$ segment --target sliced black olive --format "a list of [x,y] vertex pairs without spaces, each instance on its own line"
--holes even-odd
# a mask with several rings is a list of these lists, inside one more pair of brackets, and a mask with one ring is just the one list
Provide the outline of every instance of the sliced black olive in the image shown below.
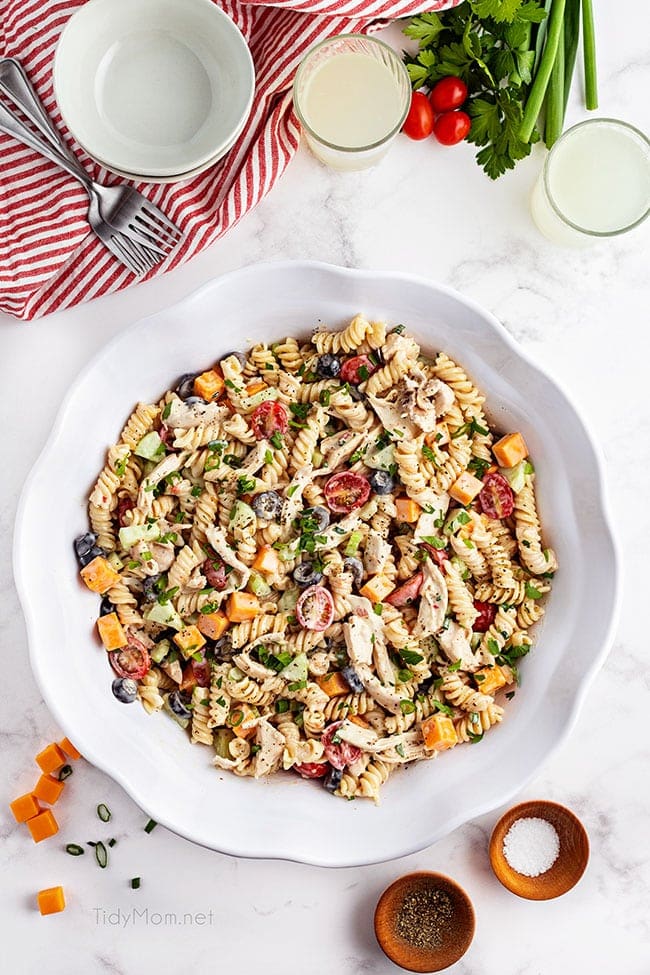
[[353,667],[349,666],[342,669],[341,673],[344,679],[350,688],[355,693],[362,693],[365,689],[361,680]]
[[112,691],[117,700],[123,703],[133,703],[137,696],[137,685],[135,681],[130,678],[124,678],[118,677],[112,681]]
[[93,533],[87,532],[80,535],[74,540],[74,547],[76,555],[78,559],[88,554],[96,544],[97,540],[97,536]]
[[314,530],[317,534],[323,531],[330,525],[330,512],[324,507],[318,505],[305,509],[302,513],[302,517],[308,517],[314,519],[316,524]]
[[82,568],[94,560],[97,556],[106,556],[104,550],[98,546],[94,545],[89,551],[82,555],[77,556],[79,564]]
[[188,407],[196,404],[207,405],[207,401],[201,397],[192,395],[185,399],[185,403]]
[[362,585],[364,574],[364,567],[362,562],[358,559],[354,557],[346,557],[343,562],[343,569],[352,573],[355,585],[358,589]]
[[335,378],[339,375],[341,368],[341,363],[339,358],[332,354],[327,353],[319,356],[316,365],[316,371],[317,375],[323,378]]
[[107,596],[104,596],[101,601],[99,615],[104,616],[109,614],[115,611],[115,606]]
[[156,600],[159,593],[155,586],[160,579],[161,575],[160,573],[153,576],[146,576],[143,583],[143,594],[146,602],[153,602]]
[[191,716],[191,710],[187,708],[181,696],[181,692],[177,690],[170,693],[168,699],[169,707],[176,716],[185,719],[189,719]]
[[266,491],[254,496],[251,502],[252,507],[258,517],[268,520],[274,520],[279,517],[283,503],[282,497],[275,491]]
[[391,493],[395,490],[396,484],[395,478],[388,471],[376,470],[369,476],[369,482],[374,493],[379,495],[383,495]]
[[185,374],[180,377],[175,389],[177,394],[181,399],[185,400],[193,395],[193,387],[196,374]]
[[339,786],[342,779],[343,774],[341,770],[332,767],[330,771],[323,781],[324,787],[333,794]]
[[319,584],[323,577],[323,573],[315,568],[312,562],[304,561],[297,565],[293,572],[293,576],[294,580],[300,588],[306,588],[310,586]]
[[227,661],[231,660],[234,651],[233,650],[232,641],[230,637],[226,635],[217,640],[214,644],[214,655],[217,660],[223,661]]

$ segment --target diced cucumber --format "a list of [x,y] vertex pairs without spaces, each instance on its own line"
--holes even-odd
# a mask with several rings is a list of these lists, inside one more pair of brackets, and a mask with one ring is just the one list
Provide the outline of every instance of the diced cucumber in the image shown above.
[[156,663],[160,663],[167,655],[171,648],[171,642],[167,639],[161,639],[150,652],[151,659]]
[[360,531],[353,531],[344,549],[344,555],[347,557],[353,557],[356,553],[364,534]]
[[175,713],[169,705],[168,701],[169,695],[164,695],[164,709],[182,728],[186,729],[190,723],[190,719],[181,717]]
[[278,610],[281,612],[286,612],[291,613],[295,608],[300,594],[298,588],[291,587],[285,590],[280,597],[278,601]]
[[252,573],[247,586],[248,590],[260,598],[265,599],[269,597],[272,592],[272,588],[262,576],[256,573]]
[[470,520],[470,517],[464,509],[460,508],[458,509],[454,509],[448,516],[444,526],[444,532],[449,535],[454,534],[463,526],[468,524]]
[[166,450],[165,446],[158,433],[153,431],[144,436],[139,442],[135,450],[136,455],[147,460],[154,460],[158,459],[165,454]]
[[107,557],[107,561],[112,568],[119,572],[124,568],[124,563],[119,557],[116,552],[111,552]]
[[249,505],[238,499],[231,510],[230,523],[232,529],[239,528],[243,528],[250,524],[255,522],[256,518],[255,512]]
[[526,469],[529,464],[526,460],[522,460],[514,468],[499,468],[499,472],[506,478],[513,492],[518,493],[522,490],[525,484]]
[[275,546],[274,547],[281,561],[286,562],[293,561],[296,557],[296,552],[292,543],[283,543]]
[[238,667],[234,666],[229,669],[228,675],[228,680],[235,682],[239,682],[243,680],[246,675]]
[[375,469],[388,471],[395,462],[394,448],[394,444],[390,444],[380,449],[375,446],[371,446],[366,452],[363,459],[366,466]]
[[229,744],[235,737],[234,732],[228,728],[217,728],[213,735],[213,744],[217,755],[224,759],[232,759],[229,749]]
[[245,397],[243,401],[245,411],[251,410],[255,408],[265,401],[277,399],[278,395],[278,390],[275,388],[269,387],[248,397]]
[[167,626],[179,631],[184,628],[184,623],[170,601],[164,604],[154,602],[151,607],[143,616],[146,620],[158,623],[164,626]]
[[319,469],[323,462],[323,455],[318,449],[314,449],[312,453],[312,462],[314,469]]
[[306,654],[302,653],[297,655],[289,664],[280,671],[280,676],[287,681],[296,682],[306,681],[308,676],[308,664]]
[[124,526],[119,529],[119,538],[121,546],[124,550],[128,550],[134,545],[142,541],[148,542],[157,540],[160,536],[160,530],[156,523],[150,524]]

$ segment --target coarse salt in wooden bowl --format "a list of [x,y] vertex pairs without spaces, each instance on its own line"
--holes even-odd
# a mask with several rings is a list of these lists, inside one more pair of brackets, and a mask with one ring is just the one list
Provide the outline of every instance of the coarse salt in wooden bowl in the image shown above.
[[377,905],[374,918],[375,933],[380,946],[389,959],[402,968],[412,972],[429,973],[442,971],[459,960],[470,946],[475,930],[475,917],[472,903],[463,889],[452,878],[433,872],[417,872],[400,877],[384,891]]
[[[567,808],[551,801],[535,800],[519,804],[505,813],[497,823],[490,838],[489,853],[492,868],[498,880],[508,889],[520,897],[535,900],[553,899],[566,893],[576,885],[585,871],[589,857],[589,842],[587,832],[578,818]],[[559,840],[559,851],[554,863],[546,870],[536,876],[527,876],[516,871],[507,860],[504,851],[504,840],[514,823],[523,819],[540,819],[550,824],[556,832]]]

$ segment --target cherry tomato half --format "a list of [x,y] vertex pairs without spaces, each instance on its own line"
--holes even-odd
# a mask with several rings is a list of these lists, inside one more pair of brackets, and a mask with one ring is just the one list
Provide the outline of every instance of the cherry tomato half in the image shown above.
[[334,606],[332,597],[329,591],[322,586],[312,585],[303,591],[296,604],[296,616],[300,625],[306,629],[316,631],[322,631],[332,624],[334,613]]
[[324,492],[327,504],[331,511],[344,514],[352,511],[364,504],[370,496],[371,486],[368,480],[361,475],[344,471],[332,476],[325,485]]
[[326,762],[315,762],[313,763],[299,763],[294,765],[293,768],[298,774],[307,779],[324,777],[328,772],[330,768],[329,764]]
[[141,678],[150,670],[151,662],[149,652],[142,642],[129,634],[129,643],[121,649],[109,653],[110,664],[119,677],[137,680]]
[[474,632],[486,632],[492,624],[496,615],[496,606],[490,603],[482,602],[475,600],[474,605],[475,609],[480,613],[474,623],[473,628]]
[[334,768],[342,771],[346,766],[358,760],[361,756],[361,749],[344,741],[337,742],[332,740],[336,737],[336,732],[343,722],[339,721],[328,726],[324,731],[321,737],[321,741],[324,746],[324,752],[325,756]]
[[227,582],[227,578],[224,561],[215,553],[210,550],[207,560],[203,563],[202,570],[208,584],[218,591],[222,591],[226,588]]
[[467,98],[468,91],[467,86],[458,76],[449,76],[440,80],[433,88],[429,96],[431,105],[435,114],[438,114],[460,108]]
[[342,381],[356,386],[368,379],[377,368],[371,361],[367,355],[363,354],[351,358],[344,362],[341,368],[340,377]]
[[433,131],[437,141],[443,145],[449,146],[454,145],[464,140],[470,131],[471,125],[471,120],[467,113],[460,111],[448,111],[438,116],[435,122]]
[[514,509],[514,496],[508,481],[499,472],[493,472],[486,475],[483,481],[483,487],[479,495],[482,512],[492,519],[501,519],[509,517]]
[[267,400],[255,408],[251,417],[251,426],[257,440],[270,438],[276,431],[284,435],[288,429],[288,414],[284,405],[276,401]]
[[418,547],[425,550],[436,565],[441,566],[445,563],[444,562],[449,560],[449,556],[445,549],[438,549],[426,542],[421,542]]
[[403,126],[403,132],[410,138],[414,140],[421,140],[428,137],[432,133],[434,125],[434,113],[428,98],[424,93],[415,91],[412,96],[410,108]]
[[424,577],[422,571],[416,573],[402,585],[393,591],[385,600],[387,602],[396,607],[400,607],[412,604],[419,594],[422,586]]

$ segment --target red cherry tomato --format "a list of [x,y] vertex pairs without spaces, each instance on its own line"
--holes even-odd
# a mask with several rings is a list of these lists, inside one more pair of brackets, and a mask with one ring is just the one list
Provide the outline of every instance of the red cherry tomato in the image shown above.
[[442,566],[444,562],[448,560],[449,556],[445,549],[439,549],[428,543],[422,541],[418,547],[425,550],[429,556],[438,566]]
[[329,591],[320,585],[312,585],[304,590],[296,603],[296,616],[300,625],[306,629],[316,631],[322,631],[332,624],[334,613],[334,606],[332,597]]
[[369,499],[371,487],[367,479],[361,475],[348,472],[340,472],[329,479],[325,485],[324,492],[327,504],[331,511],[346,514],[363,505]]
[[226,587],[227,583],[227,578],[225,565],[222,559],[212,551],[208,555],[207,559],[203,564],[202,571],[205,576],[208,585],[219,591],[223,591]]
[[400,607],[410,605],[419,595],[423,582],[424,575],[421,571],[416,573],[402,585],[393,591],[385,600],[387,602],[396,607]]
[[467,85],[459,78],[455,76],[449,76],[440,80],[433,88],[430,94],[430,102],[435,115],[460,108],[462,104],[466,101],[468,92]]
[[328,772],[330,767],[327,762],[316,762],[312,763],[299,763],[294,765],[293,768],[298,774],[307,779],[324,777]]
[[483,481],[483,487],[479,495],[482,511],[489,517],[493,519],[501,519],[509,517],[514,509],[514,496],[508,481],[499,472],[493,472],[486,475]]
[[340,377],[343,382],[356,386],[368,379],[377,368],[371,361],[367,355],[363,354],[351,358],[344,362],[341,368]]
[[151,664],[149,652],[142,642],[129,634],[129,643],[121,649],[109,653],[110,664],[119,677],[137,680],[141,678],[150,670]]
[[432,133],[434,124],[434,113],[428,98],[423,92],[414,92],[412,96],[410,108],[403,126],[403,132],[410,138],[414,140],[421,140],[427,137]]
[[125,515],[127,511],[131,510],[135,507],[135,503],[131,498],[123,497],[119,499],[117,507],[117,517],[119,525],[123,528],[126,524]]
[[449,146],[454,145],[464,140],[470,131],[471,125],[471,120],[467,113],[460,111],[448,111],[438,116],[435,122],[433,131],[437,141],[444,145]]
[[341,771],[348,765],[358,760],[361,756],[361,749],[344,741],[337,742],[332,740],[336,737],[336,732],[343,722],[339,721],[328,726],[324,731],[321,737],[321,741],[324,746],[324,752],[325,756],[333,767]]
[[492,624],[496,615],[496,606],[490,603],[482,602],[475,600],[474,605],[475,609],[479,611],[479,615],[474,623],[473,628],[474,632],[486,632]]
[[276,431],[284,435],[288,429],[288,414],[284,405],[275,401],[267,400],[255,408],[251,417],[251,426],[257,440],[270,438]]

